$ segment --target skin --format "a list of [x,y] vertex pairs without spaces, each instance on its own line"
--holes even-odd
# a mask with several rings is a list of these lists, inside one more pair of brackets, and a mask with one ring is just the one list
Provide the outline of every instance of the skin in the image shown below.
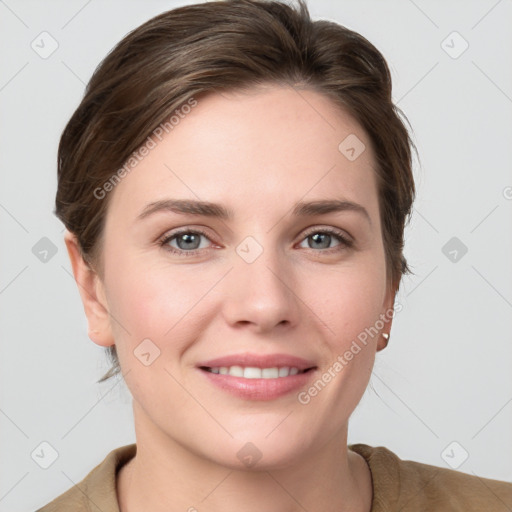
[[[347,449],[348,419],[368,386],[376,352],[385,346],[382,336],[375,336],[306,406],[298,402],[296,391],[271,401],[243,400],[213,386],[195,366],[200,361],[243,352],[261,354],[286,353],[313,360],[317,366],[312,383],[344,353],[363,330],[374,325],[380,314],[393,309],[394,292],[387,279],[371,141],[358,123],[319,92],[269,84],[243,92],[198,97],[198,104],[110,193],[103,248],[104,279],[88,268],[79,253],[74,236],[67,232],[65,239],[88,321],[90,338],[100,346],[116,345],[123,374],[132,395],[138,455],[120,470],[117,485],[121,511],[156,510],[263,511],[370,511],[372,497],[371,474],[363,458]],[[137,221],[137,217],[150,202],[167,198],[212,201],[232,210],[235,217],[228,220],[163,211]],[[298,218],[290,214],[296,202],[342,198],[363,205],[369,216],[350,210]],[[206,233],[195,255],[175,255],[157,241],[178,228],[202,228]],[[161,349],[160,356],[147,367],[133,354],[135,348],[147,337]],[[350,134],[355,134],[367,147],[355,161],[349,161],[337,147]],[[247,236],[252,236],[264,251],[249,265],[235,250]],[[263,454],[255,466],[247,468],[236,454],[249,441]],[[335,237],[315,243],[311,236],[327,228],[335,228],[353,241],[353,247],[346,246]],[[188,247],[176,238],[166,246],[185,252]],[[390,332],[390,320],[381,332]]]

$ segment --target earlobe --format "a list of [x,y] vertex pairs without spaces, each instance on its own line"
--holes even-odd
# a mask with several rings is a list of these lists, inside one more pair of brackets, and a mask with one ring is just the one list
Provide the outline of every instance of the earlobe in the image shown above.
[[394,303],[396,294],[394,290],[389,290],[387,294],[383,305],[384,307],[384,313],[383,313],[385,321],[384,326],[377,342],[377,351],[380,351],[387,347],[389,342],[391,328],[394,315]]
[[380,336],[380,338],[377,344],[377,351],[380,351],[387,347],[389,342],[390,335],[386,332],[382,332]]
[[67,230],[64,237],[74,276],[84,308],[88,323],[88,336],[95,343],[101,346],[109,346],[114,345],[114,338],[112,333],[108,308],[104,291],[104,286],[99,276],[84,259],[81,253],[76,236]]

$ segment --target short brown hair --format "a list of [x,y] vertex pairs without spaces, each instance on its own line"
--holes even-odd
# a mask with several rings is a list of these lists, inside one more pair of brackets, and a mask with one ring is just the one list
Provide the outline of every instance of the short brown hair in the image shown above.
[[[187,102],[203,93],[245,89],[255,85],[273,83],[294,86],[301,84],[326,95],[356,119],[368,134],[375,152],[382,234],[385,249],[388,284],[398,291],[402,274],[411,273],[403,254],[405,224],[411,212],[415,191],[412,169],[411,147],[416,149],[400,116],[406,118],[392,101],[390,72],[382,54],[364,37],[336,23],[324,20],[312,21],[304,0],[297,0],[297,5],[292,7],[281,1],[259,0],[222,0],[185,6],[165,12],[149,20],[125,36],[97,67],[86,88],[84,97],[63,131],[58,150],[58,184],[55,213],[69,231],[75,234],[84,260],[102,276],[101,246],[108,198],[98,199],[94,192],[113,176],[156,128]],[[116,349],[114,345],[106,350],[114,366],[98,382],[103,381],[120,372]]]

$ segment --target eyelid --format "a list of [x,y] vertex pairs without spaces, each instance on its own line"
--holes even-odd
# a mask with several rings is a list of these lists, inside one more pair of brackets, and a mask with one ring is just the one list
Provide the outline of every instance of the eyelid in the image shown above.
[[182,234],[188,233],[195,234],[203,236],[207,239],[213,244],[215,243],[210,235],[202,228],[195,227],[189,226],[185,226],[174,230],[168,231],[157,240],[158,245],[165,248],[172,253],[179,254],[183,254],[192,255],[205,250],[206,249],[196,249],[188,251],[177,249],[173,247],[168,246],[169,242],[177,237]]
[[[177,249],[168,245],[169,242],[184,233],[195,234],[203,236],[213,244],[215,243],[211,236],[202,228],[190,226],[185,226],[174,230],[169,231],[157,239],[159,246],[172,253],[181,256],[192,256],[211,249],[211,247],[206,248],[189,250],[189,251]],[[330,226],[320,226],[316,225],[301,231],[302,235],[298,243],[302,242],[313,234],[319,233],[331,235],[339,238],[339,245],[334,247],[318,250],[307,248],[313,252],[324,253],[337,252],[344,249],[352,248],[354,245],[354,239],[346,231]]]
[[299,245],[310,236],[317,233],[326,234],[338,238],[338,245],[334,247],[318,250],[311,248],[304,248],[319,255],[329,255],[335,253],[340,253],[347,250],[355,248],[355,242],[352,236],[345,231],[334,227],[324,227],[314,226],[303,233],[299,242]]
[[349,233],[342,229],[331,226],[315,226],[306,229],[301,237],[305,238],[315,233],[325,233],[334,235],[338,236],[348,243],[354,243],[354,239]]

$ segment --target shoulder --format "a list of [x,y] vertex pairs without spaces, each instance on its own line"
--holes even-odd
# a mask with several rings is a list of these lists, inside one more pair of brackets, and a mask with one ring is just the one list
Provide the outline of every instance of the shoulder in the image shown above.
[[76,512],[88,512],[92,510],[100,510],[104,512],[118,512],[118,505],[116,491],[116,474],[120,467],[136,455],[136,443],[117,448],[111,451],[102,462],[90,471],[85,478],[49,503],[36,511],[39,512],[62,512],[72,510]]
[[371,512],[385,512],[394,510],[409,511],[417,510],[443,512],[499,511],[512,510],[512,483],[484,478],[449,469],[401,459],[385,447],[372,447],[362,444],[355,444],[348,447],[363,456],[369,465],[372,475],[374,495]]

